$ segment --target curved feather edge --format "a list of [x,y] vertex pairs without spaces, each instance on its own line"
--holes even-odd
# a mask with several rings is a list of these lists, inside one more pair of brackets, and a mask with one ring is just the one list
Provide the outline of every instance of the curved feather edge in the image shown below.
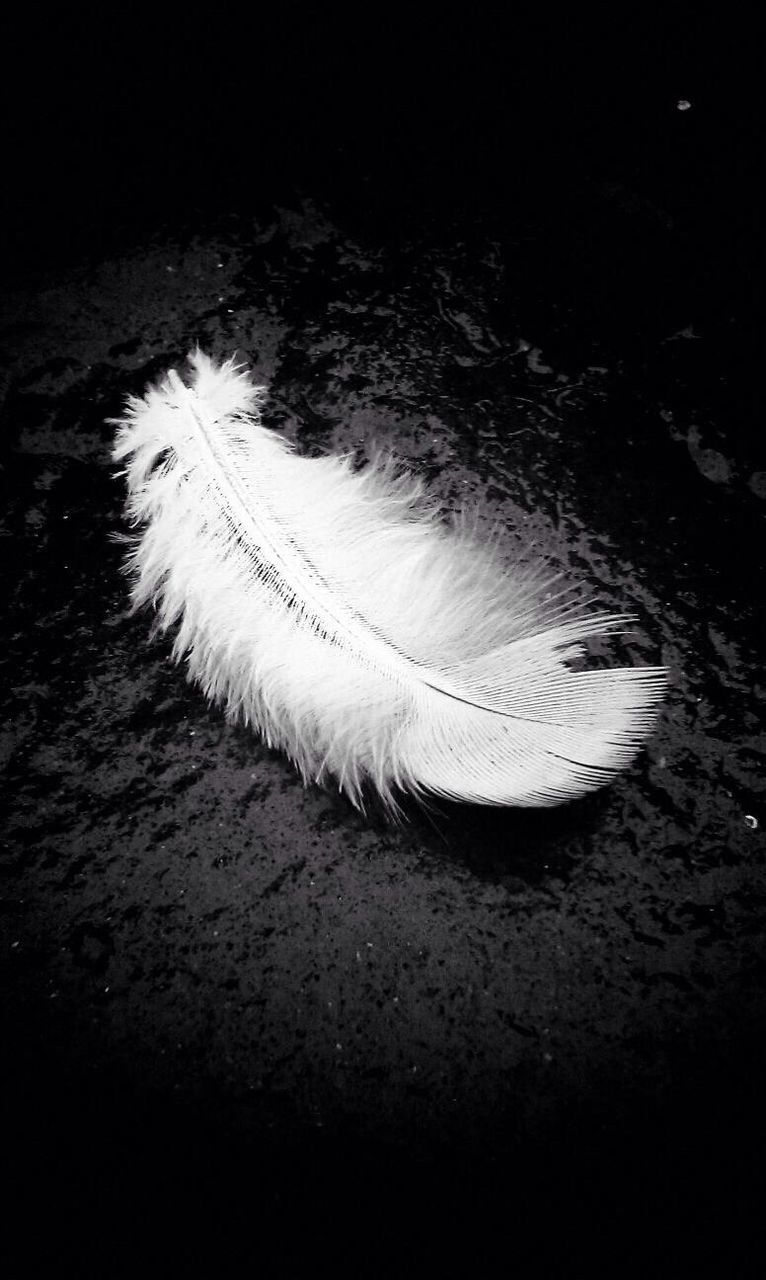
[[553,591],[554,581],[541,570],[505,570],[496,552],[481,545],[465,528],[446,529],[417,480],[382,460],[357,473],[347,457],[302,458],[283,437],[262,426],[260,412],[266,394],[232,359],[218,365],[196,350],[188,386],[173,369],[141,398],[130,396],[116,434],[114,459],[126,463],[127,515],[137,531],[128,561],[134,608],[152,602],[160,630],[175,629],[174,654],[205,693],[289,755],[307,783],[332,778],[360,809],[368,785],[394,810],[403,791],[494,805],[548,806],[572,799],[607,783],[630,763],[654,725],[667,680],[663,667],[573,670],[587,638],[625,630],[630,619],[625,615],[589,614]]

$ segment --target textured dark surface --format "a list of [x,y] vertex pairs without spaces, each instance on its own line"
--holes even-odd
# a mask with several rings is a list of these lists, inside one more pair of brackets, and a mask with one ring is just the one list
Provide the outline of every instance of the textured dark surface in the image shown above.
[[[104,1221],[122,1247],[134,1222],[193,1214],[256,1234],[274,1226],[285,1247],[302,1231],[326,1245],[362,1216],[385,1232],[436,1207],[441,1235],[465,1218],[498,1222],[518,1240],[536,1208],[585,1238],[610,1224],[635,1242],[665,1213],[684,1236],[748,1239],[762,1187],[764,1030],[766,998],[762,616],[766,455],[762,435],[763,317],[755,305],[760,268],[747,97],[734,108],[721,72],[706,79],[700,45],[683,61],[677,31],[645,76],[560,81],[547,55],[503,82],[473,65],[466,112],[440,98],[438,71],[407,80],[397,103],[349,111],[342,79],[317,110],[305,47],[290,69],[303,85],[258,153],[267,91],[251,99],[233,75],[197,127],[175,117],[166,83],[153,139],[142,94],[90,118],[83,98],[17,132],[21,197],[10,207],[3,334],[2,479],[3,676],[2,1096],[11,1205],[60,1207],[85,1245]],[[205,704],[150,636],[148,616],[129,617],[120,566],[121,486],[110,463],[110,414],[197,342],[217,356],[238,351],[271,390],[266,419],[307,451],[392,449],[425,477],[447,510],[468,501],[515,555],[537,551],[639,622],[615,656],[670,666],[670,693],[655,736],[630,773],[597,797],[547,813],[487,811],[443,804],[398,828],[298,783],[288,764]],[[51,138],[52,205],[41,209],[32,155]],[[196,1230],[171,1233],[175,1257],[195,1255]],[[474,1274],[483,1274],[483,1234],[474,1240]]]

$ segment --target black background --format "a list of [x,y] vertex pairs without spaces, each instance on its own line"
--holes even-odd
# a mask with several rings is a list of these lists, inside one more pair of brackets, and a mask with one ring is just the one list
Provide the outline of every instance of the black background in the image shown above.
[[[616,5],[599,12],[547,7],[444,9],[437,16],[376,6],[346,10],[283,3],[277,11],[160,13],[29,10],[12,20],[4,44],[3,270],[7,287],[25,290],[78,260],[118,254],[158,226],[205,224],[233,207],[253,214],[299,191],[324,201],[367,232],[456,219],[544,226],[550,254],[534,256],[524,288],[532,311],[536,290],[579,299],[582,325],[635,352],[690,316],[716,334],[726,382],[720,419],[728,453],[764,467],[760,374],[763,358],[763,48],[747,16],[730,7]],[[139,1087],[129,1075],[94,1081],[84,1060],[78,1068],[40,1067],[33,1053],[8,1051],[10,1215],[31,1213],[38,1226],[21,1236],[32,1251],[55,1220],[48,1247],[92,1248],[107,1272],[161,1227],[169,1260],[190,1264],[203,1234],[222,1250],[236,1243],[242,1265],[252,1266],[266,1237],[287,1259],[295,1245],[340,1259],[359,1275],[374,1274],[382,1238],[395,1246],[391,1274],[429,1274],[431,1256],[465,1226],[471,1273],[488,1274],[491,1242],[504,1244],[504,1268],[514,1267],[524,1239],[543,1258],[549,1249],[607,1252],[611,1274],[624,1274],[640,1251],[673,1229],[681,1261],[701,1238],[731,1275],[729,1248],[756,1254],[763,1182],[763,1024],[743,1020],[728,1054],[691,1045],[684,1085],[666,1090],[648,1111],[593,1106],[541,1142],[521,1131],[513,1144],[434,1148],[361,1138],[352,1131],[311,1138],[275,1116],[253,1146],[242,1115],[229,1115],[220,1101],[190,1113]],[[677,233],[669,248],[658,230],[627,242],[591,198],[604,184],[633,194],[671,218]],[[763,521],[742,521],[723,534],[721,561],[734,582],[749,577],[754,600],[764,584],[748,562]],[[579,252],[582,225],[604,216],[603,260],[619,263],[620,287],[611,293],[607,268],[597,271],[600,292],[583,300],[594,277]],[[40,1043],[48,1028],[20,1015],[18,992],[8,1002],[20,1022],[2,1027],[6,1045]],[[420,1225],[423,1249],[408,1258],[406,1239]],[[698,531],[712,556],[719,530]],[[558,334],[563,360],[575,339]]]

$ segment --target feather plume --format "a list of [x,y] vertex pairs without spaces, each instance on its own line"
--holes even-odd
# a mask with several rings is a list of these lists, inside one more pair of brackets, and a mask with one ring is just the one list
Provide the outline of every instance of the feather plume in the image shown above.
[[463,527],[447,528],[415,479],[384,460],[356,472],[347,457],[300,458],[286,440],[260,423],[264,393],[232,359],[218,366],[199,350],[191,356],[189,386],[172,370],[142,398],[130,397],[117,431],[114,459],[126,462],[128,518],[137,530],[128,562],[134,607],[154,603],[160,630],[174,630],[174,657],[187,660],[188,676],[233,717],[251,725],[292,759],[306,782],[333,779],[358,807],[371,786],[393,810],[401,793],[433,794],[483,804],[545,806],[567,801],[606,783],[630,762],[653,725],[666,682],[663,668],[574,669],[586,638],[624,630],[629,619],[619,614],[590,615],[551,592],[543,570],[504,571],[497,556]]

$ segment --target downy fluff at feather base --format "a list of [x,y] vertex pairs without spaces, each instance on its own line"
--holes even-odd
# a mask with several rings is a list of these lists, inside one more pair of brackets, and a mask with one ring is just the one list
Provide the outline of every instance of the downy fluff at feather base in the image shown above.
[[292,759],[307,783],[333,779],[359,808],[370,786],[394,809],[401,793],[431,794],[488,805],[548,806],[575,798],[608,782],[630,762],[652,728],[666,682],[663,668],[573,670],[586,638],[624,630],[629,618],[611,614],[592,615],[552,594],[544,570],[505,571],[495,555],[462,527],[446,528],[418,482],[385,460],[357,472],[346,457],[300,458],[286,440],[260,423],[264,393],[232,359],[218,365],[199,351],[191,355],[189,386],[172,370],[142,398],[130,397],[117,431],[114,459],[125,464],[128,518],[137,531],[128,560],[134,606],[153,603],[161,630],[174,629],[174,657],[187,660],[188,676],[233,717],[251,725]]

